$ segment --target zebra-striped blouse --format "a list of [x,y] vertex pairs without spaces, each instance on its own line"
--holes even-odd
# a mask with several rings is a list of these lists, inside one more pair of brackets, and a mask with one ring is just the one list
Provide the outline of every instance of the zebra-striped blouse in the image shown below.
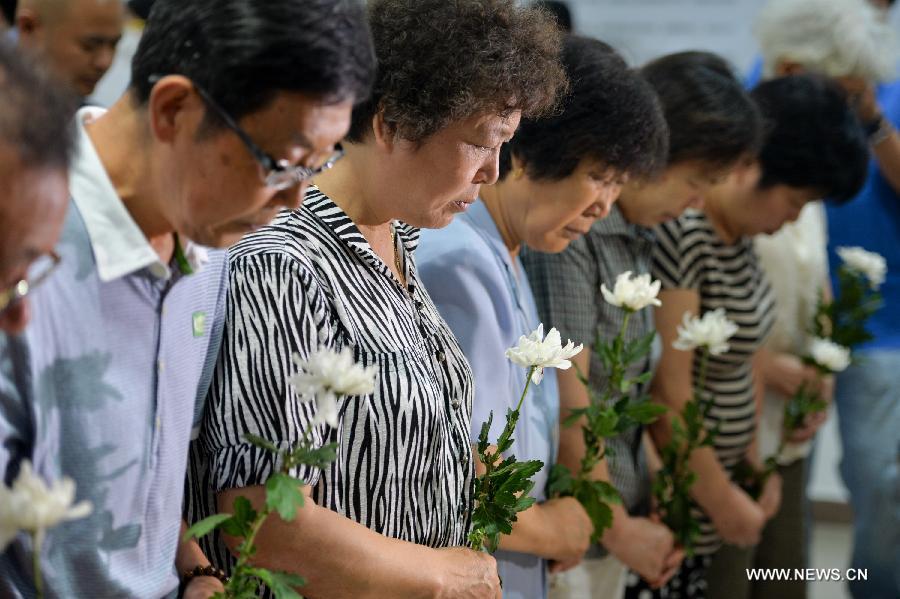
[[[679,218],[656,228],[657,244],[654,251],[654,277],[661,280],[663,288],[695,289],[700,297],[700,314],[722,307],[729,318],[739,326],[738,332],[729,340],[729,352],[709,358],[705,392],[714,399],[707,427],[720,426],[714,448],[719,461],[729,471],[743,458],[754,435],[756,423],[752,367],[752,357],[763,343],[774,323],[774,292],[759,265],[751,238],[742,238],[730,246],[722,242],[704,213],[697,210],[688,210]],[[712,524],[704,515],[701,520],[701,536],[697,544],[697,554],[714,553],[720,542]],[[695,358],[693,375],[698,378],[700,360]]]
[[[469,436],[473,384],[471,370],[455,339],[421,284],[412,255],[418,240],[418,230],[396,222],[398,250],[408,286],[401,285],[344,212],[318,189],[310,188],[300,209],[282,212],[271,225],[244,238],[230,252],[227,323],[199,437],[192,445],[186,506],[189,523],[215,513],[215,494],[219,491],[263,484],[275,467],[272,456],[243,441],[246,432],[261,436],[284,447],[296,443],[313,415],[314,403],[301,403],[285,381],[295,371],[290,358],[296,351],[302,358],[321,348],[352,348],[357,361],[377,368],[376,390],[372,396],[346,398],[341,403],[338,429],[319,427],[312,436],[317,443],[338,443],[337,460],[322,472],[301,468],[292,473],[310,484],[315,502],[387,536],[434,547],[464,545],[469,527],[474,473]],[[206,538],[204,549],[214,563],[228,570],[232,560],[218,537]]]

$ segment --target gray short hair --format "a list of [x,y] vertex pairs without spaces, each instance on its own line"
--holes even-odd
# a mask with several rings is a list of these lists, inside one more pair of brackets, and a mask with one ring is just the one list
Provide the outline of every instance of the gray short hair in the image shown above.
[[888,24],[881,19],[878,11],[866,0],[769,0],[761,12],[755,27],[756,35],[762,49],[764,74],[769,77],[773,76],[779,63],[783,61],[797,62],[807,68],[832,77],[857,76],[872,81],[882,81],[894,78],[897,56],[894,36]]

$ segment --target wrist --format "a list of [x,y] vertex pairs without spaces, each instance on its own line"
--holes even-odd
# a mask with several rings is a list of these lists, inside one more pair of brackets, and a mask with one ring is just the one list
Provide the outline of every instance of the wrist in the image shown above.
[[600,543],[611,553],[615,554],[617,549],[623,541],[628,542],[632,518],[621,504],[610,506],[613,513],[612,523],[610,527],[604,531],[600,538]]
[[219,580],[223,585],[228,583],[228,577],[224,571],[209,564],[205,565],[198,565],[191,569],[181,572],[181,583],[182,589],[186,588],[193,580],[200,578],[213,578]]

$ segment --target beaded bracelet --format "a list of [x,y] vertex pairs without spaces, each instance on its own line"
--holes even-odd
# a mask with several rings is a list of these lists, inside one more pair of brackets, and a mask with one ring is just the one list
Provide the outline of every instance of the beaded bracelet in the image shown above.
[[211,565],[206,566],[197,566],[190,570],[183,573],[181,582],[184,587],[194,578],[199,577],[211,577],[216,578],[226,585],[229,579],[224,571]]

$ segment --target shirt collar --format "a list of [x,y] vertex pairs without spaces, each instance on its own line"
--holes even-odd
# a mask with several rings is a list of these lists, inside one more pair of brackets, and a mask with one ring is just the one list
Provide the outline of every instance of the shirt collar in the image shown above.
[[105,282],[113,280],[146,268],[157,278],[168,279],[172,274],[167,264],[163,263],[120,199],[84,127],[86,121],[96,119],[106,111],[95,107],[87,107],[79,110],[76,115],[77,141],[76,152],[69,173],[70,194],[83,219],[94,255],[100,280]]
[[491,247],[493,252],[502,258],[504,262],[510,263],[507,266],[512,266],[510,255],[509,251],[504,242],[501,234],[483,200],[480,199],[470,206],[465,213],[457,217],[469,222],[474,229],[479,232]]

